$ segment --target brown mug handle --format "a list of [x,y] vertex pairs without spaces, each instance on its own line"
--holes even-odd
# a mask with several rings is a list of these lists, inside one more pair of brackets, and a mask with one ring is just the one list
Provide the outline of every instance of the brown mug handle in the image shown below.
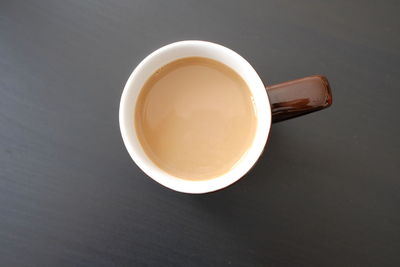
[[321,75],[315,75],[278,84],[266,87],[270,101],[272,116],[272,122],[278,122],[299,116],[329,107],[332,103],[331,89],[328,81],[326,77]]

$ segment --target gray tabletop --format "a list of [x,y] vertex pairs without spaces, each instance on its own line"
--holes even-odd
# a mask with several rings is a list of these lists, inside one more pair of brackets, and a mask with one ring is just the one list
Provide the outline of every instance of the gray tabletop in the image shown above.
[[[399,121],[400,77],[400,1],[297,1],[293,0],[243,1],[156,0],[116,1],[47,0],[33,1],[1,0],[0,5],[0,266],[400,266],[400,125]],[[166,189],[144,175],[132,161],[124,147],[118,127],[118,108],[123,86],[134,67],[149,53],[165,44],[184,39],[207,40],[222,44],[240,53],[253,65],[267,85],[314,74],[325,74],[329,79],[334,92],[332,108],[303,117],[273,125],[267,149],[254,169],[236,184],[219,192],[202,195],[183,194]]]

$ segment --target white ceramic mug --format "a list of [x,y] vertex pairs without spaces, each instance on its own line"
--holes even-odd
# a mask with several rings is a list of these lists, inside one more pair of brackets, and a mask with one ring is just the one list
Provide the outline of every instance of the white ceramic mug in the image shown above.
[[[245,175],[257,161],[264,149],[269,134],[273,112],[280,112],[278,107],[271,106],[265,86],[255,70],[245,59],[235,52],[223,46],[214,43],[203,41],[180,41],[162,47],[152,53],[142,60],[129,77],[122,94],[120,105],[119,116],[120,129],[124,143],[130,155],[136,164],[150,177],[159,183],[169,188],[180,192],[191,193],[206,193],[221,189],[230,185]],[[257,126],[255,136],[252,144],[236,165],[228,172],[218,177],[207,180],[186,180],[173,176],[156,166],[147,156],[140,143],[135,130],[134,113],[138,96],[144,84],[153,73],[163,66],[175,60],[187,57],[204,57],[213,59],[227,65],[238,73],[244,80],[250,89],[254,99],[254,106],[257,117]],[[287,101],[282,101],[282,93],[286,96],[285,90],[290,87],[290,82],[283,89],[278,87],[286,84],[281,84],[275,88],[280,90],[270,90],[278,93],[274,94],[274,102],[284,106],[283,113],[275,113],[277,119],[283,115],[287,118],[310,112],[330,105],[329,101],[328,105],[311,108],[306,105],[299,113],[299,109]],[[299,89],[299,84],[306,84],[300,80],[291,82]],[[295,96],[296,99],[301,99],[301,96]],[[289,104],[285,108],[285,102]],[[310,92],[307,88],[306,94]],[[285,98],[290,101],[290,97]]]

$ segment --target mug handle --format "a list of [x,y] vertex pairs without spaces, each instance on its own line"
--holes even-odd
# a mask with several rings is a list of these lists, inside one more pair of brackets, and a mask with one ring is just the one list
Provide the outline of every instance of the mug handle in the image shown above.
[[272,123],[289,119],[326,108],[332,104],[332,100],[331,89],[328,81],[326,77],[321,75],[315,75],[266,87],[270,102],[272,114]]

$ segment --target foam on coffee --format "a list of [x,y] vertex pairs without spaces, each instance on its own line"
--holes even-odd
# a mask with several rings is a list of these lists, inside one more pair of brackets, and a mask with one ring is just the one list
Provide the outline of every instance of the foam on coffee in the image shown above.
[[252,95],[245,81],[231,68],[215,60],[199,57],[189,57],[174,61],[157,70],[145,83],[138,98],[135,113],[135,127],[140,142],[146,154],[159,168],[176,177],[189,180],[203,180],[215,178],[231,170],[243,156],[251,145],[254,138],[257,125],[257,119],[254,107]]

